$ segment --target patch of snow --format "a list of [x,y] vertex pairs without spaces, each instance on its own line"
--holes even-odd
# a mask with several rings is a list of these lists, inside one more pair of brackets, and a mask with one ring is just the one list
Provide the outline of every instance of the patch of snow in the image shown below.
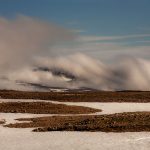
[[23,118],[30,118],[39,117],[50,116],[54,116],[50,114],[36,114],[22,113],[0,113],[0,119],[5,119],[6,120],[6,124],[14,123],[21,122],[27,122],[25,121],[18,121],[14,119]]
[[[101,109],[103,111],[101,112],[95,113],[98,114],[112,114],[117,113],[130,112],[145,111],[150,111],[150,103],[113,103],[115,102],[111,103],[107,103],[93,102],[64,102],[62,103],[64,104],[71,105],[80,106],[89,107],[97,109]],[[57,102],[57,103],[61,103],[63,102]]]
[[[53,132],[35,133],[31,132],[30,133],[31,129],[16,129],[6,128],[0,127],[0,149],[5,150],[149,150],[150,144],[150,134],[145,132],[135,133],[113,133],[93,132]],[[147,140],[137,140],[142,138]]]

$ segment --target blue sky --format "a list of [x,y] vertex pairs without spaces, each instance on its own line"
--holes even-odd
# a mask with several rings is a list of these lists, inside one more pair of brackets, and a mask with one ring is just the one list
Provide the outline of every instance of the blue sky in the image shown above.
[[72,28],[76,28],[87,32],[81,33],[83,34],[106,35],[116,35],[150,33],[150,21],[149,17],[150,11],[149,7],[150,5],[150,0],[11,0],[0,0],[0,16],[12,17],[17,14],[21,14],[29,16],[32,16],[36,17],[63,25]]
[[[70,29],[76,30],[82,36],[89,36],[91,40],[86,42],[88,42],[105,45],[105,43],[109,45],[111,44],[112,50],[114,45],[114,49],[121,48],[122,45],[122,49],[133,48],[137,47],[143,49],[143,46],[146,46],[146,52],[150,43],[150,20],[149,16],[150,12],[150,0],[0,0],[0,16],[10,18],[12,18],[19,14],[32,17],[40,18],[40,19],[55,23]],[[116,36],[128,36],[124,38],[113,38]],[[92,40],[96,38],[100,37],[100,40]],[[109,40],[104,38],[107,37],[112,38]],[[125,50],[126,53],[130,53],[129,50]],[[91,52],[92,50],[94,54],[94,49],[91,48]],[[139,55],[142,55],[141,51]],[[101,38],[104,37],[103,41]]]

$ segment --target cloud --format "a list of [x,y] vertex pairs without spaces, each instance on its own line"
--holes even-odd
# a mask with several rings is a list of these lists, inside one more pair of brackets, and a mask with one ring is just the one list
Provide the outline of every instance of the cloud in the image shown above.
[[56,25],[36,19],[24,16],[19,16],[13,19],[0,18],[0,54],[1,52],[0,59],[0,72],[4,71],[17,68],[31,63],[35,57],[48,54],[54,44],[65,41],[71,40],[74,38],[73,37],[72,33],[68,30]]
[[[9,80],[14,81],[18,80],[24,83],[30,83],[50,87],[59,87],[72,89],[77,88],[91,88],[101,90],[150,90],[150,68],[149,70],[150,61],[142,59],[136,58],[125,58],[118,61],[114,64],[105,64],[96,59],[80,53],[72,55],[59,57],[45,59],[45,58],[38,61],[37,67],[46,68],[50,71],[43,71],[39,70],[35,71],[27,69],[18,71],[14,73],[9,76]],[[66,73],[71,75],[75,77],[72,81],[64,80],[63,75],[64,77]],[[56,75],[51,72],[52,69],[56,69],[59,74],[60,75]]]
[[109,63],[113,63],[114,59],[115,61],[117,56],[118,59],[120,55],[122,58],[123,56],[127,57],[138,57],[145,58],[149,59],[149,56],[150,46],[139,45],[135,46],[136,45],[132,46],[131,44],[131,46],[115,42],[80,42],[82,43],[77,43],[73,45],[63,46],[55,46],[53,47],[53,51],[61,51],[60,55],[58,54],[59,56],[61,55],[65,55],[77,53],[83,53],[86,55],[92,56],[95,57],[100,60]]
[[[53,24],[33,18],[25,16],[20,15],[15,18],[11,19],[0,17],[0,73],[0,88],[3,89],[18,89],[22,90],[29,89],[29,90],[33,89],[27,86],[23,86],[18,82],[21,78],[23,82],[30,82],[30,81],[39,83],[50,80],[52,82],[50,83],[55,82],[55,84],[57,79],[56,79],[51,76],[44,73],[44,75],[39,73],[36,76],[36,73],[32,71],[34,64],[35,60],[39,57],[50,57],[52,53],[52,48],[55,44],[58,45],[61,43],[66,42],[73,41],[74,37],[73,33],[69,30],[55,24]],[[52,79],[53,78],[53,82]]]
[[[149,57],[149,46],[134,46],[136,47],[123,46],[113,42],[110,40],[119,39],[149,37],[149,34],[105,37],[97,36],[78,36],[68,29],[66,29],[57,25],[42,21],[37,19],[24,16],[19,16],[13,19],[0,18],[0,89],[33,90],[37,89],[33,85],[40,85],[44,87],[52,87],[75,88],[80,88],[84,87],[102,90],[150,90],[150,70],[149,68],[150,62],[144,59],[140,59],[136,57],[144,55]],[[98,59],[101,58],[108,61],[111,57],[121,55],[121,54],[125,55],[127,54],[133,56],[133,57],[117,60],[113,64],[103,63]],[[46,68],[48,71],[37,70],[40,68]],[[108,42],[96,42],[105,40]],[[75,79],[67,79],[72,76]],[[54,57],[53,53],[57,53]],[[56,71],[56,74],[52,71]]]
[[83,33],[87,31],[80,29],[79,29],[73,29],[70,31],[77,33]]
[[138,38],[150,37],[150,34],[137,34],[133,35],[129,35],[117,36],[80,36],[78,39],[78,41],[83,42],[93,42],[104,41],[119,40],[125,39]]

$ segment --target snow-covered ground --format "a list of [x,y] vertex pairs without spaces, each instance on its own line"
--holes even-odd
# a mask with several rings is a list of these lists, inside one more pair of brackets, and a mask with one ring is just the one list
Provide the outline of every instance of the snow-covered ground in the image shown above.
[[111,103],[104,103],[100,102],[102,103],[96,102],[53,102],[56,103],[62,104],[61,103],[68,105],[71,105],[82,106],[94,108],[103,110],[102,111],[102,112],[95,113],[98,114],[112,114],[116,113],[129,112],[146,111],[150,111],[150,103],[113,103],[115,102]]
[[150,133],[143,132],[141,133],[113,133],[93,132],[53,132],[35,133],[31,132],[30,133],[31,129],[16,129],[4,128],[0,127],[0,149],[3,150],[149,150],[150,146]]
[[[115,133],[93,132],[51,132],[37,133],[31,132],[32,129],[13,129],[0,126],[0,150],[150,150],[150,132],[137,132]],[[67,103],[66,102],[63,104],[72,105],[85,106],[89,107],[102,109],[102,112],[98,114],[109,114],[123,112],[146,111],[150,111],[150,103],[86,103],[79,102]],[[28,117],[32,117],[45,116],[44,114],[18,114],[4,113],[0,113],[0,119],[6,119],[7,123],[13,123],[16,118]],[[6,101],[21,101],[19,100],[8,100]],[[29,101],[31,100],[20,100],[22,101]],[[0,102],[5,101],[5,100],[0,100]],[[59,102],[53,102],[56,103],[61,103]]]
[[52,116],[54,115],[46,114],[36,114],[22,113],[0,113],[0,120],[3,119],[5,119],[6,123],[6,124],[13,123],[22,122],[20,121],[15,120],[15,119],[20,118],[30,118],[39,117],[48,116]]

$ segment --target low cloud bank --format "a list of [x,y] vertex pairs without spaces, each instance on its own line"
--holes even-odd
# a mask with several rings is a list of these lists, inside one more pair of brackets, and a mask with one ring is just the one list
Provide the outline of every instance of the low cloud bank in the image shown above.
[[[29,90],[36,90],[37,86],[42,88],[44,87],[48,89],[52,87],[66,88],[71,89],[88,88],[100,90],[150,90],[150,71],[149,67],[150,65],[150,61],[145,60],[141,59],[125,59],[113,65],[107,65],[95,59],[85,55],[81,54],[76,54],[74,55],[61,57],[51,58],[47,59],[43,58],[37,61],[37,65],[32,68],[25,68],[16,72],[14,72],[7,77],[7,78],[0,83],[8,83],[3,85],[6,88],[11,87],[16,89]],[[9,82],[11,86],[7,86]],[[2,84],[1,87],[2,88]]]
[[[17,18],[10,20],[4,18],[0,18],[0,85],[0,89],[30,90],[37,90],[48,89],[52,87],[59,88],[77,89],[80,88],[89,88],[101,90],[150,90],[150,61],[142,59],[136,58],[125,58],[112,65],[105,64],[94,58],[92,58],[84,54],[80,53],[69,55],[71,54],[66,54],[62,56],[53,56],[53,46],[63,42],[73,41],[75,35],[68,30],[53,24],[41,21],[36,19],[23,16],[18,16]],[[61,50],[56,53],[61,53]]]

